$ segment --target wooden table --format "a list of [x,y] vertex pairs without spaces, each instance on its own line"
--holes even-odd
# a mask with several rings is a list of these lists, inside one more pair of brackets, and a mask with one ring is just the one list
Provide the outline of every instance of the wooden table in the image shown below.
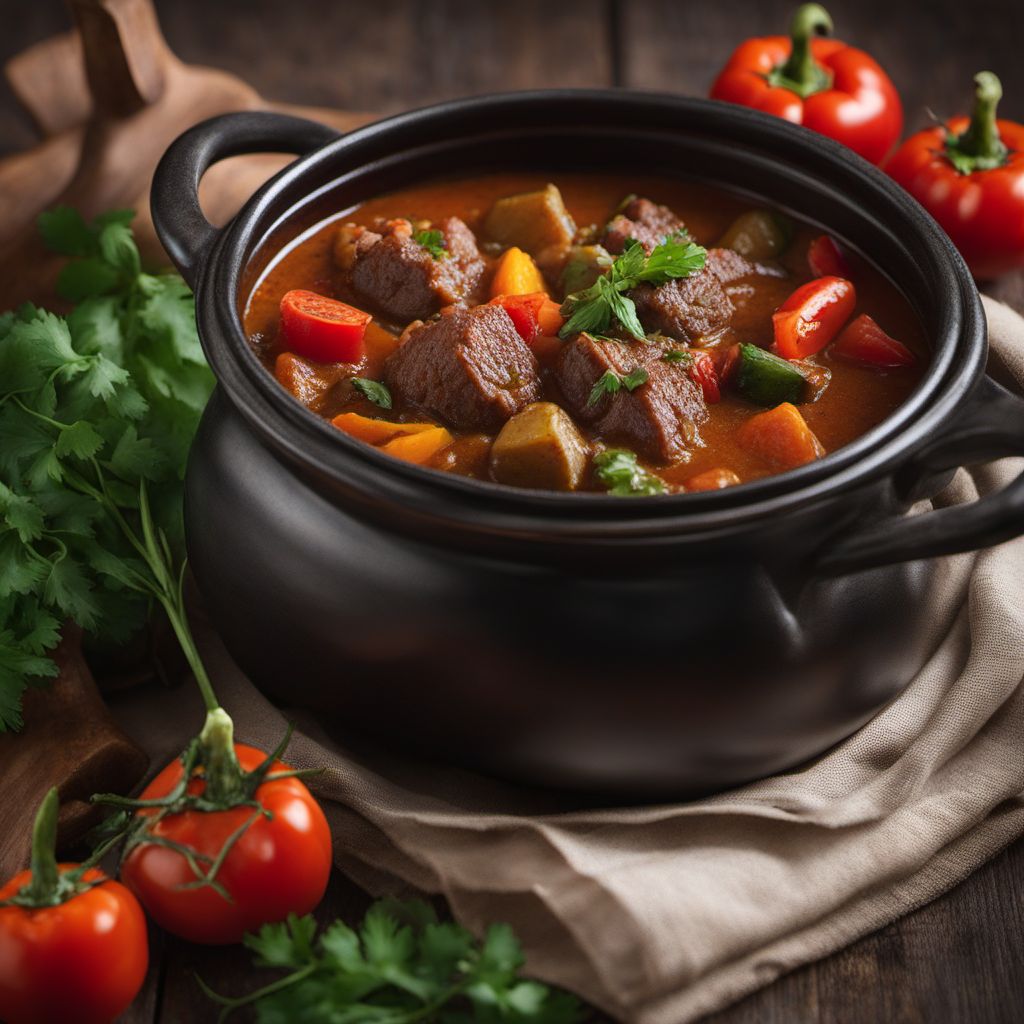
[[[550,86],[622,86],[702,94],[735,42],[746,34],[768,34],[784,27],[794,3],[788,0],[558,0],[522,0],[497,6],[473,0],[367,0],[340,3],[324,0],[157,0],[168,42],[187,61],[226,67],[275,99],[387,113],[448,98],[498,90]],[[1024,1014],[1024,841],[990,862],[952,893],[820,963],[803,968],[712,1019],[717,1024],[931,1022],[1018,1022]],[[859,42],[889,70],[905,98],[909,128],[925,123],[925,104],[941,116],[968,105],[972,73],[987,67],[1001,76],[1007,98],[1002,115],[1024,122],[1023,4],[1018,0],[938,1],[900,4],[886,0],[832,0],[829,5],[841,36]],[[151,977],[141,998],[124,1019],[125,1024],[203,1024],[216,1018],[191,976],[196,969],[220,991],[239,993],[250,987],[245,956],[237,949],[208,951],[156,937]],[[70,23],[58,0],[0,0],[0,60]],[[9,96],[0,95],[0,153],[25,147],[34,137]],[[366,897],[342,877],[335,878],[321,914],[353,918],[366,906]],[[988,289],[1024,312],[1024,273]]]

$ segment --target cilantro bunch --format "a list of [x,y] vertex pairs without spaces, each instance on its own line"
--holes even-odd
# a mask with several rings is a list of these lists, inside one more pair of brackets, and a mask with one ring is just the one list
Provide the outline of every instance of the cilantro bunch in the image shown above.
[[197,338],[191,292],[179,276],[145,274],[130,230],[131,212],[112,212],[87,225],[75,211],[64,208],[43,214],[38,225],[49,247],[71,258],[58,279],[58,292],[76,305],[64,318],[31,305],[0,315],[0,731],[21,727],[21,698],[26,687],[58,673],[49,653],[56,646],[63,621],[70,618],[101,642],[123,643],[144,624],[153,595],[138,584],[146,557],[125,528],[125,516],[138,512],[141,494],[147,493],[155,534],[169,562],[182,552],[182,484],[187,451],[213,383]]
[[561,308],[568,319],[558,333],[564,339],[578,332],[605,334],[616,320],[633,339],[644,340],[645,333],[637,315],[635,304],[626,293],[642,283],[661,285],[673,279],[684,278],[703,269],[706,261],[706,249],[688,240],[688,236],[682,233],[669,237],[648,255],[642,245],[634,239],[629,239],[622,254],[615,259],[607,273],[600,277],[588,288],[570,295]]
[[595,456],[593,462],[598,479],[607,487],[610,494],[623,497],[650,496],[668,493],[668,488],[663,480],[640,465],[636,453],[623,449],[606,449]]
[[510,927],[492,924],[481,944],[465,929],[451,922],[439,922],[432,908],[422,901],[400,902],[384,900],[372,905],[357,931],[337,920],[318,936],[315,918],[291,915],[285,923],[265,925],[257,935],[247,936],[243,944],[254,953],[256,966],[287,971],[283,976],[246,996],[232,999],[215,993],[200,981],[205,992],[222,1007],[221,1023],[242,1007],[255,1006],[258,1024],[412,1024],[470,1024],[572,1024],[580,1019],[580,1003],[571,995],[519,977],[524,957]]

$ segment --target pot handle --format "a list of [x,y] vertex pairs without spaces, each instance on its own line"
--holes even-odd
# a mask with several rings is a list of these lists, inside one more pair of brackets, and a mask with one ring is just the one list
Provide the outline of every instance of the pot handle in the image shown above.
[[[959,553],[998,544],[1024,534],[1024,472],[1005,488],[974,502],[901,519],[876,522],[854,535],[830,544],[816,559],[815,572],[825,576],[835,576],[890,564]],[[997,458],[1024,455],[1024,400],[986,377],[967,409],[954,425],[917,453],[907,470],[917,478],[963,465],[977,464]]]
[[248,111],[217,116],[199,123],[179,136],[166,151],[155,171],[151,192],[151,211],[156,233],[173,262],[189,285],[194,287],[201,267],[220,232],[206,219],[199,202],[198,189],[201,178],[213,164],[228,157],[250,153],[289,153],[305,155],[340,137],[340,133],[322,124],[293,116],[265,111]]

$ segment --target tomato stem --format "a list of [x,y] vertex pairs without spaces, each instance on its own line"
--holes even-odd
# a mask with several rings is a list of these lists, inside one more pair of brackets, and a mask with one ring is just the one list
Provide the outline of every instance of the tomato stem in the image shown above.
[[996,117],[998,104],[1002,97],[1001,82],[995,74],[989,71],[981,71],[976,76],[975,106],[969,126],[961,134],[948,136],[946,150],[947,156],[960,173],[968,174],[981,170],[990,170],[1004,165],[1008,159],[1008,150],[1000,135]]
[[37,906],[55,905],[59,901],[59,871],[56,855],[56,846],[59,805],[58,791],[55,787],[50,789],[42,801],[34,822],[31,855],[31,880],[24,894],[25,898]]
[[776,67],[767,77],[771,85],[788,89],[804,99],[815,93],[829,89],[832,84],[832,73],[815,60],[810,43],[813,37],[830,35],[833,29],[832,19],[825,9],[818,3],[805,3],[798,8],[791,23],[791,53],[785,63]]

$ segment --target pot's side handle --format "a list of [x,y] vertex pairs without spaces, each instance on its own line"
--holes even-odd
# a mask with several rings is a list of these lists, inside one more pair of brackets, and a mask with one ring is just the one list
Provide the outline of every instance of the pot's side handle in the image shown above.
[[217,116],[195,125],[172,143],[156,168],[151,189],[151,211],[156,232],[171,259],[190,286],[194,286],[200,269],[217,236],[218,230],[206,219],[199,202],[198,189],[201,178],[212,164],[228,157],[252,153],[288,153],[303,155],[337,139],[339,132],[322,124],[288,115],[264,111],[248,111]]
[[[882,520],[821,550],[814,569],[820,575],[833,576],[900,562],[953,554],[998,544],[1024,534],[1024,472],[1004,489],[971,503],[896,520]],[[989,461],[995,458],[1024,455],[1024,400],[986,378],[965,412],[954,425],[915,457],[913,470],[928,473]]]

